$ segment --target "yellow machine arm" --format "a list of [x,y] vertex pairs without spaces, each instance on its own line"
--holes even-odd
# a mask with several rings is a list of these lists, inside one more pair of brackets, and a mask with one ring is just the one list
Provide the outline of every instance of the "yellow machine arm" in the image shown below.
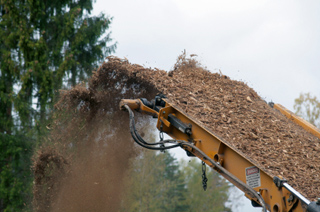
[[[164,96],[156,96],[156,98],[150,102],[143,98],[134,100],[126,99],[121,100],[120,105],[120,109],[129,111],[130,120],[130,131],[133,138],[138,144],[146,148],[156,150],[163,150],[178,147],[180,147],[187,151],[189,156],[195,156],[199,158],[205,163],[212,168],[245,193],[246,197],[252,201],[252,205],[256,207],[262,207],[263,211],[282,212],[320,212],[320,201],[316,202],[311,202],[290,186],[285,179],[270,176],[221,138],[205,128],[202,124],[191,118],[177,107],[173,106]],[[136,129],[134,119],[134,114],[132,110],[148,114],[158,119],[157,126],[160,132],[164,132],[173,138],[173,140],[165,140],[155,143],[148,143],[140,136]]]

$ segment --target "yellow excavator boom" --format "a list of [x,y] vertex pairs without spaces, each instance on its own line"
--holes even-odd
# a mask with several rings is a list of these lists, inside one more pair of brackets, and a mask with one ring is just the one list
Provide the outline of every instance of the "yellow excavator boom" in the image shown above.
[[[296,212],[320,212],[320,201],[314,202],[310,201],[290,186],[286,180],[276,176],[270,176],[260,167],[238,150],[227,142],[209,130],[200,123],[189,116],[183,111],[171,103],[168,99],[163,96],[156,96],[156,98],[150,102],[145,99],[139,99],[133,100],[125,99],[120,101],[120,109],[128,111],[130,116],[130,129],[133,139],[140,145],[149,149],[162,150],[176,147],[180,147],[187,151],[189,156],[196,156],[219,173],[229,181],[245,193],[246,197],[252,201],[253,206],[258,206],[262,207],[264,211],[281,212],[287,212],[291,211]],[[167,134],[173,138],[173,140],[165,140],[155,143],[149,143],[143,140],[135,127],[134,116],[133,110],[148,114],[158,119],[157,124],[158,130]],[[275,108],[281,111],[286,111],[281,107],[275,104]],[[312,130],[311,126],[304,124],[305,127]],[[294,117],[294,113],[289,116]]]

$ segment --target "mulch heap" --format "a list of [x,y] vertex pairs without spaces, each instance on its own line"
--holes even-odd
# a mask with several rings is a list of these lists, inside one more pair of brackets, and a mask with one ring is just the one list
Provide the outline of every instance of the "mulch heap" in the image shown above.
[[194,118],[214,133],[221,137],[240,152],[271,176],[282,176],[287,179],[290,185],[310,200],[314,200],[320,196],[320,139],[307,132],[302,128],[289,120],[279,112],[272,108],[252,89],[243,82],[232,80],[228,77],[220,73],[213,73],[205,69],[195,60],[184,55],[179,56],[173,71],[167,72],[162,70],[146,68],[115,57],[108,57],[108,62],[103,63],[93,75],[91,80],[93,84],[105,78],[120,79],[120,83],[129,82],[132,86],[128,89],[145,90],[152,89],[167,96],[169,100],[185,111],[190,116]]

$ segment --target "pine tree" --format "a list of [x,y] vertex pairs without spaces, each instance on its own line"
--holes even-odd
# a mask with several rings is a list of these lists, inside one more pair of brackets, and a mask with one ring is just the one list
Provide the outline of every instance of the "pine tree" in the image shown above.
[[58,0],[48,1],[36,0],[32,1],[20,0],[1,0],[0,9],[0,131],[0,145],[1,149],[0,168],[1,175],[0,188],[0,210],[15,211],[21,210],[24,206],[23,196],[30,196],[30,188],[31,179],[29,167],[32,148],[37,137],[41,132],[41,127],[49,117],[49,113],[52,107],[57,90],[64,86],[74,85],[88,76],[95,67],[109,54],[115,50],[116,44],[108,45],[111,41],[110,33],[106,33],[112,20],[103,14],[96,16],[89,16],[92,9],[92,0]]
[[141,156],[137,158],[133,164],[133,172],[131,175],[131,182],[129,192],[124,202],[122,211],[149,211],[162,212],[173,211],[171,212],[180,211],[188,211],[189,207],[185,197],[187,192],[184,179],[179,167],[176,159],[168,153],[156,153],[146,149]]

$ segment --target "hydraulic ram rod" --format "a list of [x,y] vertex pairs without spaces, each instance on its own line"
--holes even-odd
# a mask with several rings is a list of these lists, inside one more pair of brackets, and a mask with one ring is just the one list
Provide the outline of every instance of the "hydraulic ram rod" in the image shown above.
[[304,204],[309,205],[310,203],[311,202],[302,195],[294,189],[287,183],[283,183],[283,187],[284,187],[288,190],[294,195],[301,200]]

